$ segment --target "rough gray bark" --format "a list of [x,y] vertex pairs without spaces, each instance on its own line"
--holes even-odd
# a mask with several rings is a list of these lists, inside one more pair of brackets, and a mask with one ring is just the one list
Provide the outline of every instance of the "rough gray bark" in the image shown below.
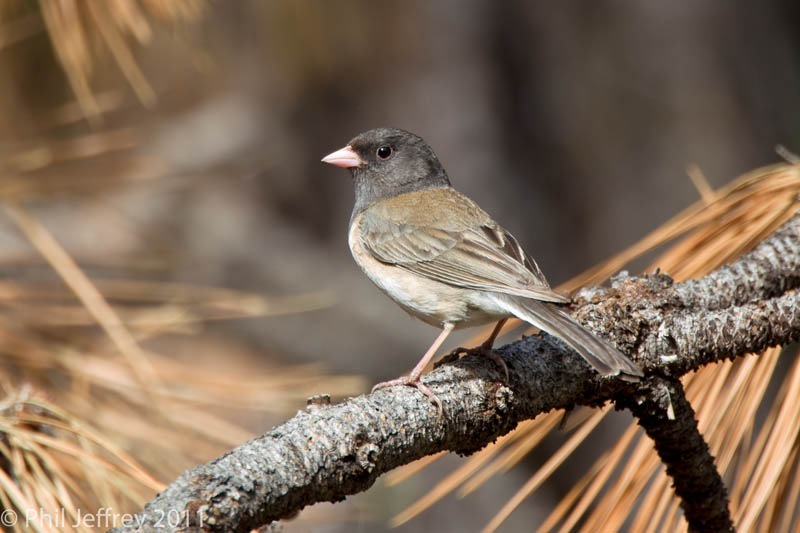
[[654,442],[656,450],[666,467],[667,474],[672,478],[676,493],[680,499],[690,531],[695,532],[724,532],[733,531],[733,524],[729,512],[727,492],[706,443],[698,429],[694,411],[686,397],[679,379],[648,376],[642,384],[643,394],[618,399],[616,406],[630,409],[639,423]]
[[[637,278],[617,278],[610,289],[583,290],[574,307],[574,315],[587,327],[603,334],[643,366],[648,378],[638,385],[598,376],[573,351],[547,335],[529,337],[499,349],[512,375],[504,384],[495,365],[479,357],[468,357],[443,365],[422,379],[442,400],[446,414],[442,418],[422,394],[405,386],[353,398],[335,406],[312,407],[277,427],[218,458],[183,474],[144,508],[133,523],[119,531],[193,530],[246,531],[282,517],[289,517],[307,505],[321,501],[337,501],[371,486],[380,474],[442,449],[464,454],[474,452],[512,429],[521,421],[553,409],[613,402],[633,408],[671,472],[680,467],[687,439],[675,437],[663,420],[663,387],[672,387],[674,412],[688,433],[695,471],[673,477],[678,495],[685,498],[699,477],[713,489],[704,505],[702,495],[694,494],[692,504],[717,509],[721,525],[728,514],[723,487],[707,476],[714,466],[694,423],[694,413],[682,397],[676,378],[703,365],[800,339],[800,273],[800,216],[796,216],[744,258],[701,279],[677,284],[664,274]],[[702,524],[689,522],[692,530],[702,529]],[[696,515],[685,505],[687,520]]]

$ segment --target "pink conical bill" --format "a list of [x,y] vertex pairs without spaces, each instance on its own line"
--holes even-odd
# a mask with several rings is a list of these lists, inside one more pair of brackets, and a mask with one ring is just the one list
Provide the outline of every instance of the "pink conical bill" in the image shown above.
[[330,164],[344,168],[359,167],[363,164],[362,160],[354,150],[349,146],[346,147],[331,153],[322,158],[321,161]]

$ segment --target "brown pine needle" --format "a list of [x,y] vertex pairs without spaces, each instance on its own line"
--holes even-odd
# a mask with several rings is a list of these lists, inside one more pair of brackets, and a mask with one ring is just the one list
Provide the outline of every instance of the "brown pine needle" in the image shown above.
[[611,406],[605,406],[597,411],[583,426],[576,431],[558,451],[551,456],[548,460],[499,511],[482,530],[483,533],[493,532],[514,510],[560,466],[563,462],[585,439],[603,418]]
[[[128,454],[121,449],[114,443],[101,435],[86,428],[80,427],[79,422],[73,418],[68,422],[62,422],[56,419],[37,415],[28,414],[23,412],[16,416],[16,420],[23,422],[30,422],[53,427],[61,429],[91,441],[111,454],[124,465],[140,480],[146,480],[145,485],[157,491],[163,490],[167,486],[151,476]],[[50,413],[56,413],[55,409],[40,402],[31,401],[29,404],[47,408]]]
[[732,463],[740,443],[745,440],[745,435],[752,432],[757,408],[760,404],[766,391],[771,379],[780,354],[780,348],[773,348],[756,358],[752,358],[755,364],[746,366],[740,373],[742,379],[747,381],[747,385],[725,412],[726,416],[725,424],[720,424],[719,428],[712,443],[717,463],[722,471],[726,471]]
[[[783,501],[794,502],[800,501],[800,461],[798,461],[798,453],[800,453],[800,449],[796,446],[794,451],[794,455],[791,462],[795,465],[793,470],[793,474],[787,484],[787,489],[785,495],[782,499]],[[791,527],[794,525],[797,509],[792,506],[787,505],[782,510],[779,524],[773,527],[773,531],[789,531],[796,530],[798,527]]]
[[390,520],[390,527],[398,527],[421,513],[437,502],[446,495],[450,493],[465,479],[474,472],[494,454],[494,450],[489,447],[486,447],[475,455],[475,460],[466,462],[435,485],[429,492],[409,506]]
[[796,443],[797,435],[796,428],[800,427],[800,359],[794,363],[788,382],[788,389],[782,402],[771,434],[744,498],[740,511],[736,518],[739,528],[744,531],[751,530],[774,488]]
[[[84,0],[84,4],[88,11],[95,21],[95,27],[103,38],[106,44],[113,55],[122,72],[127,79],[142,104],[149,109],[155,107],[157,100],[156,95],[134,58],[132,51],[117,27],[115,22],[107,9],[106,0]],[[141,28],[141,19],[139,23]]]
[[396,485],[411,477],[442,457],[446,456],[449,452],[443,451],[441,452],[427,456],[389,472],[385,477],[384,485],[389,486]]
[[[581,495],[585,494],[591,487],[587,488],[591,482],[593,484],[601,467],[601,462],[595,462],[586,474],[572,486],[567,494],[561,499],[542,525],[536,531],[548,532],[554,531],[557,524],[563,519],[566,514],[576,503]],[[569,532],[569,529],[562,528],[560,531],[565,531]]]
[[[647,490],[631,525],[631,531],[640,531],[644,533],[658,533],[661,529],[662,519],[669,503],[674,500],[674,494],[671,488],[671,485],[662,465],[658,465],[655,469],[656,473]],[[640,511],[646,509],[646,514]]]
[[[736,470],[736,476],[732,483],[730,503],[732,516],[736,516],[745,512],[743,508],[747,487],[752,485],[755,470],[763,456],[770,430],[775,425],[779,409],[772,408],[767,414],[767,418],[760,428],[752,428],[747,433],[748,439],[742,441],[742,447],[747,449]],[[773,402],[773,406],[779,405],[784,392],[780,392],[776,401]],[[784,386],[781,391],[786,391]]]
[[91,66],[89,47],[80,17],[78,6],[75,0],[40,0],[39,4],[44,22],[47,29],[54,52],[66,74],[70,85],[87,119],[98,125],[99,109],[91,91],[88,77]]
[[501,471],[509,469],[540,443],[559,422],[559,415],[555,412],[546,413],[545,418],[525,432],[520,432],[524,435],[517,439],[513,446],[507,447],[506,451],[463,485],[459,491],[459,496],[464,497],[476,490],[490,478]]
[[621,531],[625,522],[630,516],[630,511],[641,497],[645,489],[652,480],[652,476],[646,476],[645,474],[657,469],[659,462],[657,458],[652,454],[648,452],[646,457],[642,461],[642,470],[636,472],[630,477],[627,485],[620,487],[621,493],[618,505],[612,507],[608,510],[606,524],[614,526],[616,530]]
[[111,306],[69,255],[44,226],[19,204],[5,203],[6,211],[32,244],[72,290],[103,329],[118,349],[127,359],[131,369],[146,389],[158,383],[158,378],[148,358]]
[[71,476],[67,474],[65,470],[49,451],[44,447],[37,443],[29,441],[25,443],[32,453],[29,456],[33,462],[33,454],[35,454],[35,460],[42,463],[43,466],[48,469],[48,473],[52,476],[52,482],[59,485],[58,492],[65,492],[65,495],[59,497],[68,497],[70,491],[78,498],[87,502],[86,493],[77,485],[78,481]]
[[680,513],[679,502],[674,496],[669,499],[667,512],[665,516],[664,524],[664,528],[669,531],[677,531],[684,528],[680,526],[682,521],[682,517]]
[[[13,444],[23,444],[26,442],[32,442],[40,444],[67,454],[76,458],[88,461],[106,471],[121,474],[129,475],[135,478],[141,483],[148,486],[152,481],[152,477],[145,475],[140,475],[136,472],[124,471],[118,466],[72,443],[34,431],[24,430],[16,427],[10,426],[0,421],[0,429],[9,435]],[[159,487],[163,488],[162,484],[156,482],[152,488],[157,491]]]
[[[534,424],[532,419],[519,424],[522,431],[516,431],[505,435],[476,454],[468,461],[447,476],[425,495],[420,498],[399,514],[392,518],[391,523],[394,527],[402,524],[424,511],[452,491],[504,449],[523,438],[528,438],[524,428]],[[446,453],[429,456],[431,460],[415,469],[410,473],[404,471],[399,475],[400,479],[393,479],[393,484],[405,479],[439,458]],[[549,417],[553,418],[553,425],[557,422],[556,412],[541,414],[541,418]],[[422,461],[418,461],[407,466],[414,466]]]
[[716,198],[716,193],[711,186],[699,167],[695,164],[690,164],[687,168],[687,173],[695,187],[700,195],[702,201],[707,204],[711,204]]
[[786,161],[791,164],[800,164],[800,156],[793,152],[783,145],[780,144],[775,146],[775,152]]
[[566,517],[560,531],[573,531],[575,526],[600,491],[607,483],[613,473],[613,466],[620,461],[638,433],[635,428],[630,427],[621,437],[610,451],[605,452],[594,464],[584,478],[586,482],[592,481],[583,493],[576,506],[572,508],[569,515],[563,515],[568,509],[559,504],[544,523],[542,529],[546,531],[554,529],[555,525]]
[[[143,1],[141,6],[132,0],[39,0],[38,5],[55,55],[61,65],[84,116],[92,125],[97,126],[101,123],[101,114],[104,110],[93,93],[90,83],[94,57],[101,55],[98,51],[102,43],[108,49],[139,100],[146,107],[154,107],[157,102],[157,96],[135,59],[129,36],[133,37],[138,43],[145,44],[151,41],[153,32],[145,11],[154,18],[174,23],[183,20],[198,20],[204,12],[202,0],[172,0],[168,2]],[[22,33],[18,38],[26,36]]]
[[[15,508],[23,510],[36,509],[36,507],[31,500],[18,486],[14,481],[10,479],[3,469],[0,469],[0,490],[8,498],[9,502],[13,505],[7,508]],[[42,531],[37,522],[32,520],[31,527],[37,531]]]
[[[640,438],[634,447],[630,456],[624,459],[624,467],[610,487],[604,492],[604,496],[587,519],[583,526],[581,531],[596,531],[599,526],[601,530],[608,524],[620,523],[611,529],[617,530],[622,524],[633,502],[624,502],[624,495],[633,493],[636,498],[651,476],[650,472],[658,464],[657,459],[653,456],[650,442],[646,439]],[[622,456],[617,456],[617,461],[608,463],[609,472],[623,461]],[[616,516],[616,520],[612,519],[612,514],[616,508],[626,510],[625,516]],[[632,487],[631,491],[625,490]]]
[[706,386],[702,386],[699,379],[686,380],[685,388],[689,401],[697,404],[698,429],[703,433],[716,431],[728,410],[740,391],[745,387],[745,375],[750,373],[755,363],[755,358],[748,357],[734,362],[727,360],[717,365],[718,369],[714,374],[709,376],[711,378]]

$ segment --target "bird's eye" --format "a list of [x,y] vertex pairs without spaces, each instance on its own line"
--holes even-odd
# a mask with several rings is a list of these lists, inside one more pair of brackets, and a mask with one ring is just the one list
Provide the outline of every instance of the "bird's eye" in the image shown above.
[[389,145],[386,145],[379,147],[376,153],[377,153],[378,158],[385,160],[389,158],[392,154],[392,149]]

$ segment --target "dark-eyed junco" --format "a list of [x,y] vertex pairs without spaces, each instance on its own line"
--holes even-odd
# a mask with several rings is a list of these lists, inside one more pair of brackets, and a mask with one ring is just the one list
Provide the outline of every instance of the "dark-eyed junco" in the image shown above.
[[635,381],[643,372],[619,351],[583,328],[555,305],[570,302],[569,298],[553,291],[535,261],[527,255],[514,237],[497,223],[474,202],[454,189],[437,157],[422,138],[400,129],[377,128],[358,135],[343,148],[324,157],[321,161],[349,169],[355,185],[355,203],[350,220],[349,245],[355,261],[376,285],[411,315],[443,330],[408,376],[377,384],[373,390],[401,384],[415,386],[441,408],[441,401],[419,379],[424,368],[453,329],[499,321],[487,341],[474,351],[485,354],[499,363],[507,374],[504,362],[490,350],[505,319],[515,316],[561,339],[574,349],[603,376],[615,375]]

